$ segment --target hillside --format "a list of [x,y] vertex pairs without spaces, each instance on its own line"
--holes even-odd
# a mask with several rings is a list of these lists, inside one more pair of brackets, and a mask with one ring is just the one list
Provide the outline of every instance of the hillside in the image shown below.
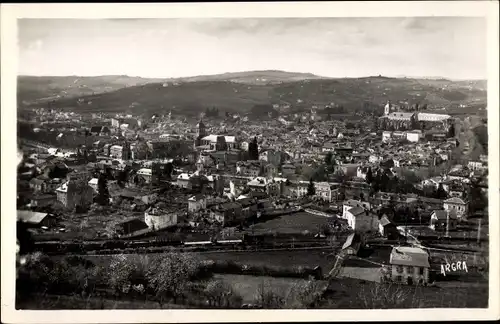
[[66,98],[71,98],[114,91],[128,87],[145,85],[151,83],[174,83],[195,82],[218,81],[225,81],[249,84],[273,84],[283,82],[290,82],[311,79],[317,79],[321,77],[308,73],[300,73],[280,71],[251,71],[247,72],[240,72],[197,76],[182,78],[166,78],[162,79],[146,78],[123,76],[101,76],[89,77],[67,76],[46,76],[42,77],[30,76],[18,76],[18,101],[20,105],[27,105],[35,102],[39,103]]

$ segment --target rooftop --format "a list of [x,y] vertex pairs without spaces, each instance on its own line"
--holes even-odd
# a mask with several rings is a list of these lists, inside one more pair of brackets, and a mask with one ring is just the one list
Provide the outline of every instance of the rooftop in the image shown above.
[[430,268],[429,260],[429,256],[427,252],[420,248],[412,247],[404,247],[400,246],[393,248],[390,257],[390,263],[395,265],[414,266],[421,267],[425,267]]

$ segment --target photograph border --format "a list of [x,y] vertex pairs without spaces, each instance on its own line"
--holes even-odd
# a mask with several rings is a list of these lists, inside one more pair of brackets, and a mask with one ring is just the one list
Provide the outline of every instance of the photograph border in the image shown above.
[[478,320],[499,318],[499,247],[500,229],[498,216],[490,218],[490,248],[489,309],[456,309],[358,310],[164,310],[75,310],[41,311],[15,310],[14,304],[15,296],[15,204],[16,192],[10,188],[16,188],[16,117],[16,100],[18,55],[17,42],[17,19],[28,18],[111,19],[124,18],[230,18],[371,17],[397,17],[452,16],[486,17],[488,24],[487,50],[488,76],[487,83],[488,87],[489,185],[489,210],[491,215],[498,215],[499,209],[499,113],[499,80],[498,76],[499,66],[499,24],[498,20],[499,4],[495,1],[418,1],[412,2],[338,2],[202,3],[136,4],[1,4],[1,122],[2,166],[1,170],[2,192],[1,216],[2,251],[1,304],[2,322],[11,323],[95,323],[162,322],[215,322],[350,321],[443,320]]

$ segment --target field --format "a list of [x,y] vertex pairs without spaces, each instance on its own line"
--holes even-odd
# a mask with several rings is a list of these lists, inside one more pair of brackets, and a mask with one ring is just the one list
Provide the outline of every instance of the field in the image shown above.
[[297,234],[306,231],[313,233],[319,232],[322,226],[328,224],[328,218],[314,215],[304,212],[300,212],[289,215],[280,216],[262,223],[258,223],[250,227],[248,231],[257,234],[272,233]]
[[345,278],[340,278],[330,282],[328,289],[321,303],[320,308],[327,309],[362,309],[407,308],[484,308],[488,307],[488,284],[463,287],[421,287],[398,285],[381,285],[371,282],[357,279]]
[[[243,303],[254,303],[256,298],[261,290],[270,290],[282,296],[286,296],[296,287],[302,283],[306,283],[306,280],[298,279],[280,278],[260,276],[236,275],[215,275],[214,278],[219,279],[228,284],[243,298]],[[324,281],[320,281],[319,289],[324,288],[328,283]]]
[[248,252],[206,253],[201,253],[200,256],[204,259],[218,261],[233,261],[240,264],[255,265],[255,266],[290,267],[298,266],[311,267],[320,266],[323,268],[332,267],[334,260],[334,256],[329,254],[333,252],[328,249],[315,249],[313,250],[279,251]]

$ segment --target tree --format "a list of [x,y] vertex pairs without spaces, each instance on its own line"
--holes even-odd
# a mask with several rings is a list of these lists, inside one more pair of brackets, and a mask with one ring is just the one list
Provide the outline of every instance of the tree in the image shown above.
[[371,167],[369,167],[366,175],[366,179],[365,179],[368,184],[372,184],[372,183],[374,179]]
[[235,292],[231,286],[227,284],[220,280],[212,280],[208,282],[208,283],[204,290],[204,291],[208,298],[210,306],[219,307],[233,308],[237,308],[241,306],[242,302],[242,297]]
[[172,163],[168,162],[170,163],[168,163],[164,165],[164,169],[163,171],[167,178],[170,179],[174,168],[173,167]]
[[440,183],[436,192],[436,198],[439,199],[446,199],[447,197],[447,192],[445,191],[443,186],[442,183]]
[[328,166],[330,166],[332,163],[333,156],[332,152],[328,152],[326,156],[325,157],[325,164]]
[[146,274],[149,284],[153,289],[159,300],[160,305],[162,304],[165,297],[172,297],[175,303],[179,297],[183,297],[186,289],[189,285],[189,280],[196,275],[199,270],[199,260],[189,254],[181,253],[166,253],[155,257],[154,258]]
[[262,282],[256,294],[255,299],[255,303],[265,309],[277,309],[285,307],[285,298],[272,289],[269,284]]
[[258,160],[259,158],[258,148],[257,137],[254,137],[252,141],[249,144],[248,149],[249,159],[252,160]]
[[98,181],[98,192],[97,201],[100,205],[105,206],[109,204],[109,200],[110,196],[107,183],[107,176],[104,174],[100,174]]
[[314,196],[316,193],[316,191],[313,180],[311,179],[308,185],[307,190],[307,195],[310,196]]

